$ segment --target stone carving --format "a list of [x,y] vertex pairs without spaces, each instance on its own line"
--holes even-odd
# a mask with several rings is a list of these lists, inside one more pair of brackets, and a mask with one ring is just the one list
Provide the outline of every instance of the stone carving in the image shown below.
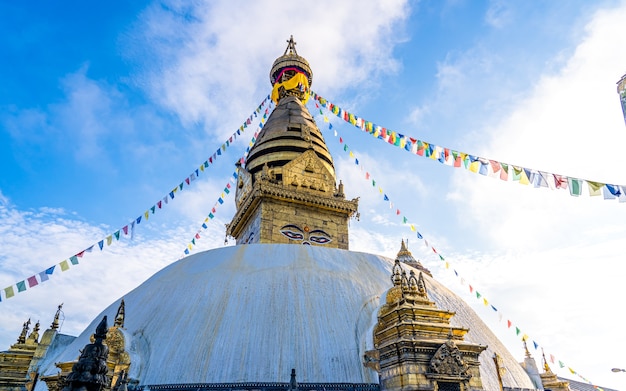
[[108,347],[102,342],[106,339],[107,329],[107,318],[105,315],[97,327],[94,336],[94,343],[87,344],[81,353],[77,363],[73,365],[71,373],[67,376],[66,381],[67,385],[63,389],[63,391],[99,391],[108,384],[107,374],[108,370],[106,361],[108,357],[109,351]]
[[450,339],[443,344],[442,344],[430,361],[430,368],[433,373],[454,376],[467,376],[468,365],[464,361],[460,351],[452,339]]

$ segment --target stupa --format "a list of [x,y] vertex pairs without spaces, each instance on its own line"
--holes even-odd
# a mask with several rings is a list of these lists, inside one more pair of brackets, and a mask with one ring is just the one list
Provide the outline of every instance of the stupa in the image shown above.
[[102,340],[109,345],[107,390],[159,390],[272,391],[276,390],[403,391],[536,390],[536,385],[513,356],[465,302],[436,280],[420,262],[415,260],[403,241],[396,259],[349,250],[348,221],[358,215],[358,201],[346,199],[342,182],[337,180],[333,162],[322,134],[305,105],[314,76],[308,61],[299,55],[292,37],[284,54],[274,62],[269,75],[276,105],[245,162],[239,165],[235,214],[225,231],[236,240],[236,245],[198,253],[174,262],[103,310],[79,337],[49,342],[46,352],[28,371],[28,390],[61,390],[66,384],[71,369],[104,316],[116,321]]

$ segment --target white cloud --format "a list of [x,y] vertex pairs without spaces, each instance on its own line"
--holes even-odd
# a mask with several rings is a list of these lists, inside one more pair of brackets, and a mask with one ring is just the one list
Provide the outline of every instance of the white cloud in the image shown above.
[[225,130],[219,129],[227,119],[241,116],[250,101],[263,96],[270,91],[269,77],[258,77],[268,74],[271,62],[283,53],[287,40],[292,33],[297,43],[297,52],[309,61],[314,71],[313,87],[325,91],[342,90],[356,83],[374,80],[371,75],[393,71],[398,66],[391,54],[394,44],[403,38],[398,32],[408,13],[406,0],[369,3],[367,7],[356,0],[338,7],[331,1],[318,2],[303,13],[300,4],[275,1],[257,2],[210,2],[194,4],[190,7],[176,3],[167,5],[155,4],[145,12],[138,27],[145,33],[144,38],[129,55],[145,54],[139,46],[147,43],[153,51],[151,55],[163,61],[158,69],[145,75],[145,86],[155,101],[178,114],[185,123],[194,122],[206,123],[209,134],[226,135]]

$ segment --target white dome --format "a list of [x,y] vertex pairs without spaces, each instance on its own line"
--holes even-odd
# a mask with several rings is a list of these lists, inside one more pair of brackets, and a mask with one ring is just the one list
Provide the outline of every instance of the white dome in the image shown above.
[[[221,248],[192,255],[165,268],[123,297],[126,305],[125,333],[132,363],[129,377],[139,379],[142,385],[193,383],[289,382],[291,367],[296,369],[298,382],[333,383],[378,383],[377,373],[363,366],[362,358],[365,351],[372,348],[372,331],[381,297],[391,287],[390,272],[394,261],[376,255],[312,246],[269,244],[256,244]],[[493,358],[494,350],[502,357],[507,371],[504,376],[505,386],[533,389],[532,383],[519,364],[466,303],[432,278],[424,275],[430,297],[440,308],[457,312],[451,324],[470,328],[465,340],[489,346],[480,356],[482,381],[485,390],[498,389]],[[75,341],[59,354],[46,358],[47,363],[75,360],[104,314],[113,320],[120,301],[116,301],[98,316]],[[48,363],[45,374],[56,374],[59,370]]]

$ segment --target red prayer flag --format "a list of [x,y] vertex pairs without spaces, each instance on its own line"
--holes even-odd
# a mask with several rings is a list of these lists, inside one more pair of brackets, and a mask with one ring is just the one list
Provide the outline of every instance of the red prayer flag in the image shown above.
[[122,228],[122,229],[125,235],[129,234],[128,233],[128,225],[127,225]]
[[162,207],[162,201],[158,201],[157,204],[158,208],[161,209]]
[[474,292],[473,291],[473,288],[470,284],[469,287],[470,293]]
[[200,237],[199,233],[196,233],[195,237],[196,239],[200,239]]
[[431,247],[433,252],[436,253],[437,253],[436,249],[433,247]]
[[79,253],[75,255],[78,257],[83,257],[85,251],[84,250]]
[[508,328],[510,328],[512,324],[513,323],[509,320],[507,320]]
[[189,186],[190,183],[190,179],[188,178],[186,178],[185,181]]
[[399,213],[401,213],[399,209],[397,209],[396,214],[399,215],[401,214]]

